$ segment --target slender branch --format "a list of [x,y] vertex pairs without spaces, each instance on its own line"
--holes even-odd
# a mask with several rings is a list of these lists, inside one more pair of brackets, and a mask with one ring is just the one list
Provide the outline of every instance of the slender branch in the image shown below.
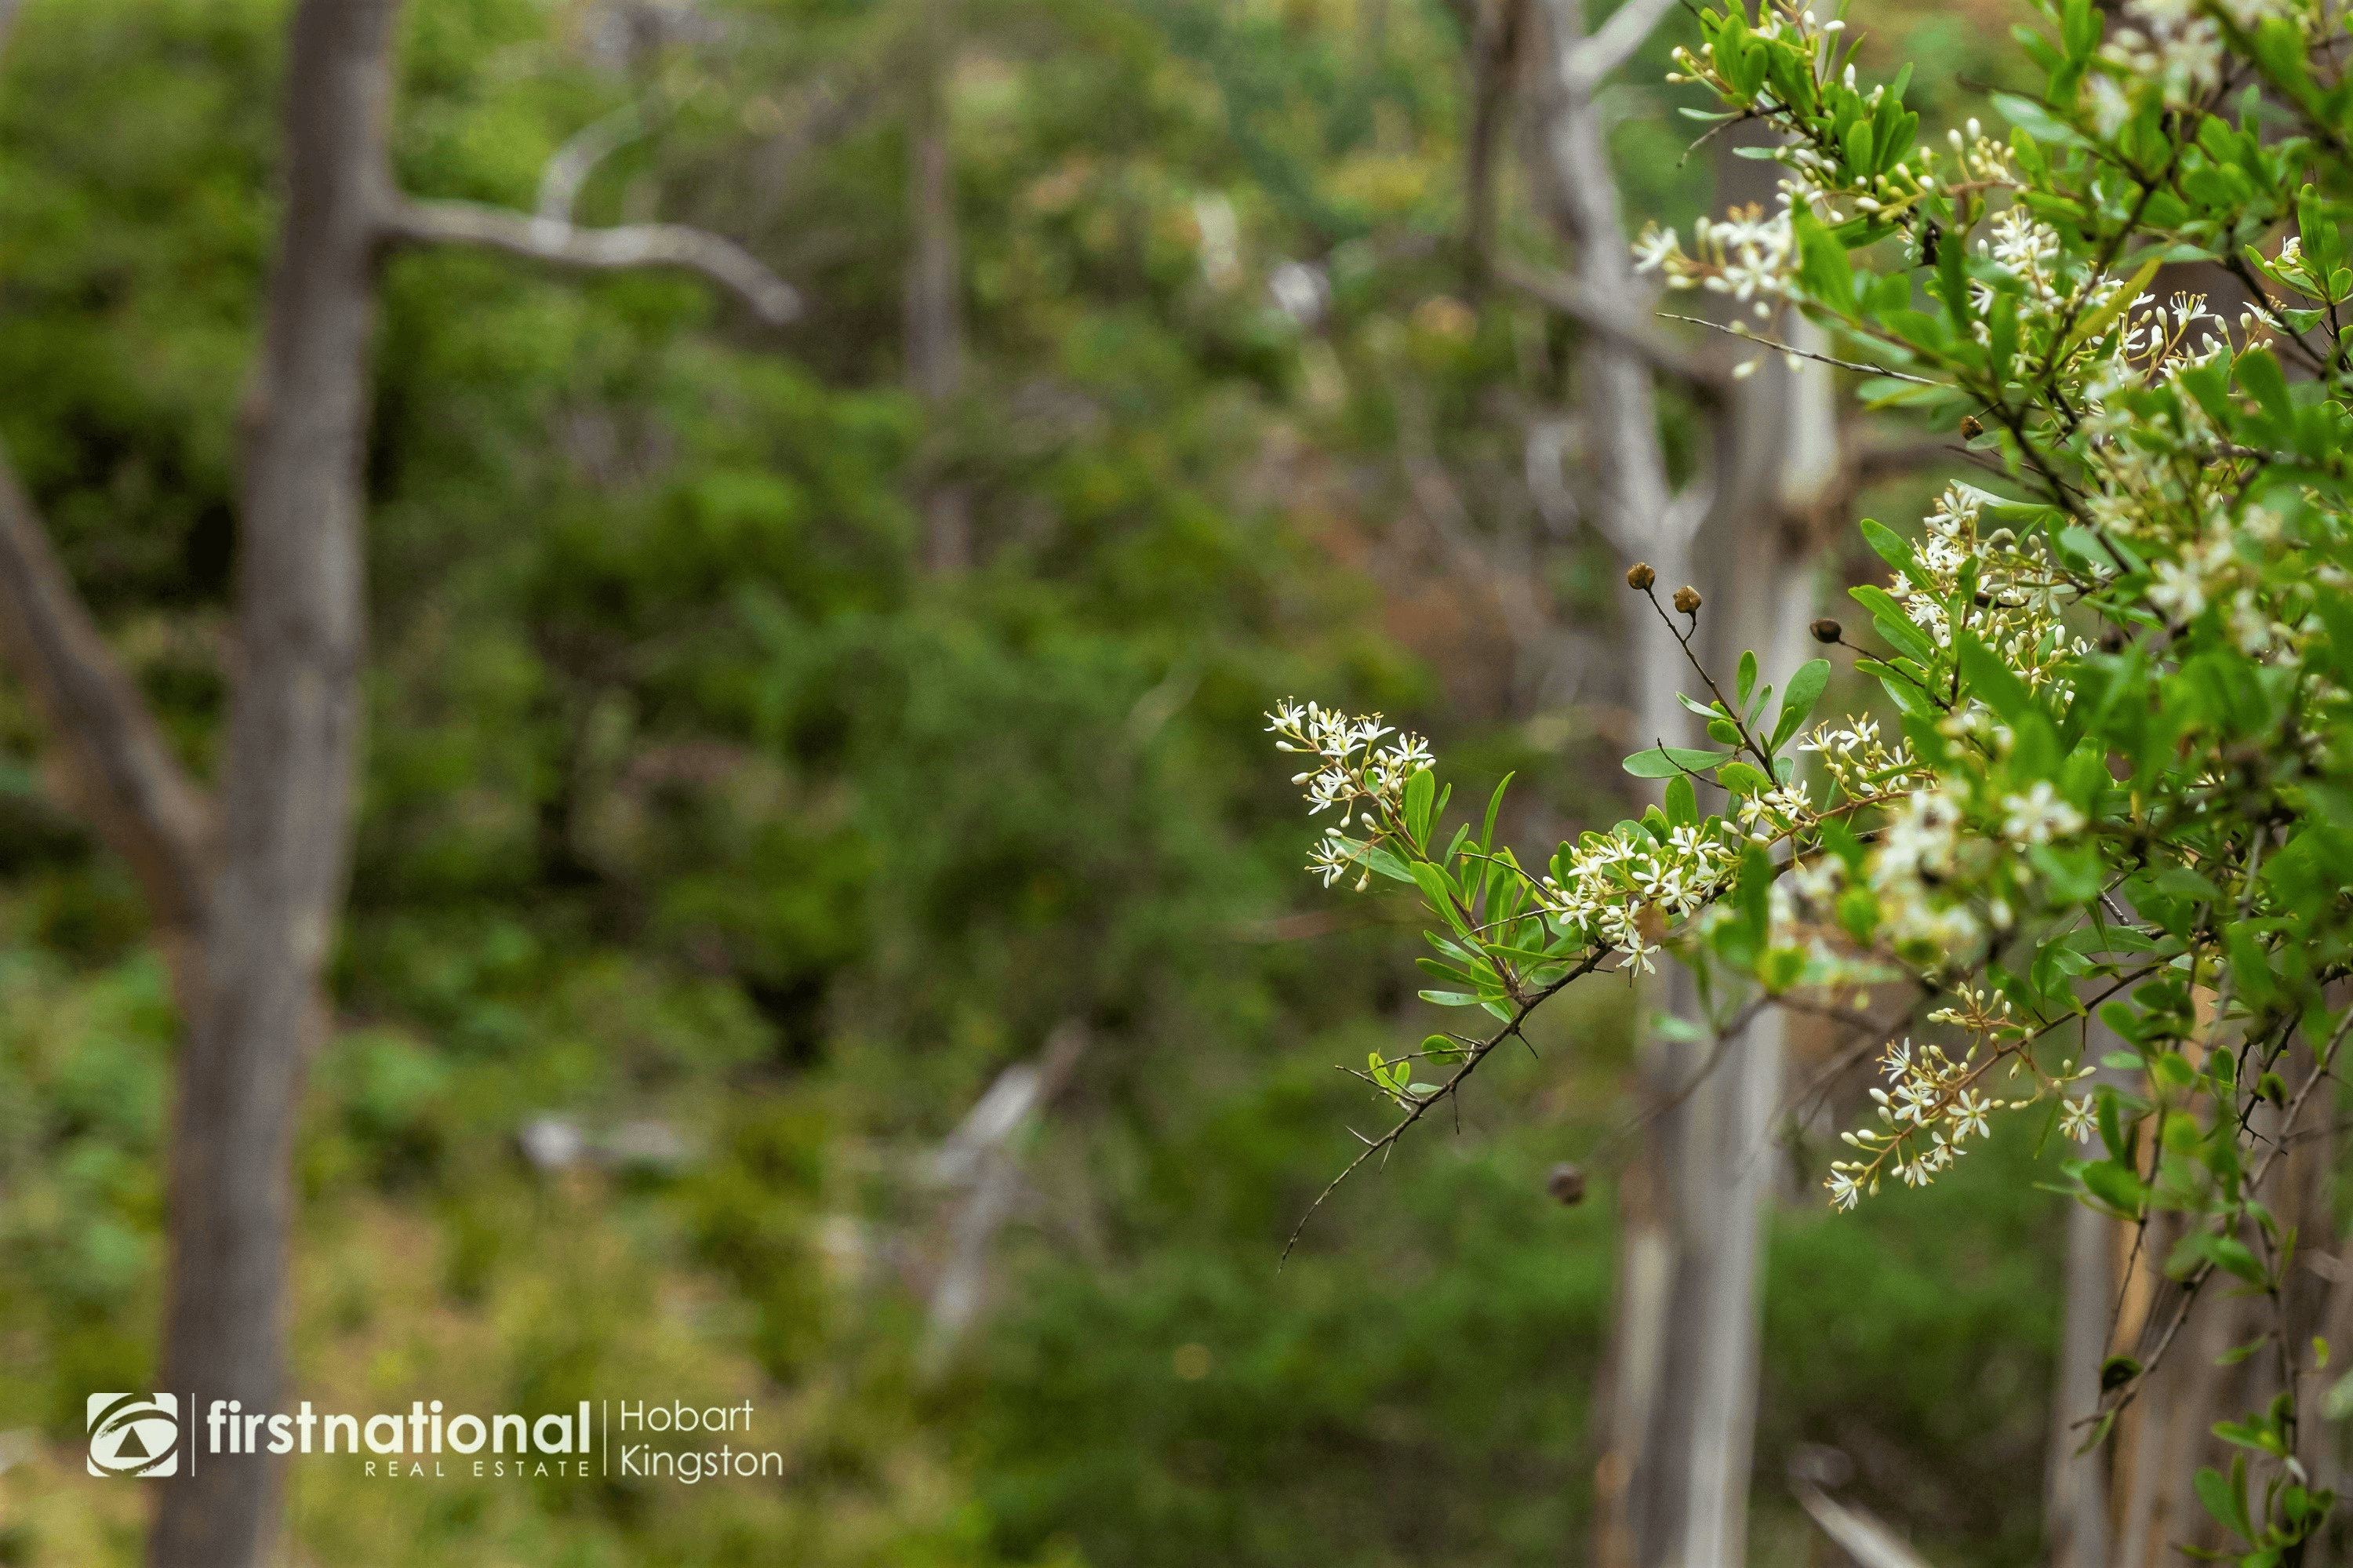
[[1761,348],[1809,359],[1832,367],[1885,376],[1924,386],[1943,387],[1945,383],[1869,363],[1844,360],[1763,337],[1745,330],[1704,319],[1661,311],[1655,313],[1661,318],[1699,326],[1758,344]]
[[579,193],[597,164],[621,147],[643,136],[659,111],[658,103],[654,110],[632,101],[588,123],[564,143],[543,166],[535,208],[537,217],[566,224],[572,222]]
[[[2138,1372],[2116,1390],[2114,1403],[2073,1424],[2079,1427],[2117,1414],[2130,1404],[2168,1351],[2195,1304],[2199,1291],[2216,1268],[2207,1261],[2184,1279],[2182,1297],[2156,1345]],[[2307,1097],[2317,1084],[2333,1076],[2328,1068],[2335,1052],[2353,1025],[2353,1008],[2348,1008],[2326,1045],[2316,1055],[2316,1065],[2283,1108],[2280,1126],[2292,1128]],[[2274,1143],[2249,1173],[2242,1191],[2251,1193],[2256,1192],[2287,1145],[2284,1140]]]
[[1598,30],[1567,51],[1562,64],[1564,84],[1572,94],[1588,97],[1611,72],[1627,62],[1681,0],[1628,0],[1609,16]]
[[1596,1149],[1592,1159],[1597,1160],[1630,1137],[1658,1121],[1685,1102],[1720,1067],[1734,1042],[1766,1008],[1776,1003],[1777,998],[1762,993],[1744,1004],[1730,1020],[1715,1031],[1708,1054],[1684,1082],[1672,1088],[1613,1129]]
[[138,875],[160,925],[185,928],[196,923],[207,901],[216,826],[212,801],[183,769],[135,684],[99,630],[4,456],[0,454],[0,655],[22,680],[46,725],[58,765],[52,778],[66,807],[86,820]]
[[1500,1029],[1471,1047],[1461,1065],[1436,1091],[1418,1100],[1397,1124],[1377,1139],[1356,1135],[1364,1147],[1354,1160],[1320,1192],[1302,1216],[1284,1248],[1277,1267],[1295,1247],[1311,1219],[1335,1190],[1369,1160],[1394,1148],[1405,1134],[1438,1103],[1453,1098],[1461,1085],[1503,1042],[1518,1035],[1525,1017],[1567,985],[1598,969],[1612,949],[1596,948],[1572,970],[1529,995],[1516,1005],[1511,1019]]
[[1675,626],[1666,608],[1660,604],[1654,588],[1645,587],[1642,591],[1670,631],[1677,640],[1691,664],[1715,698],[1719,707],[1738,733],[1742,741],[1761,765],[1768,779],[1778,780],[1773,756],[1751,734],[1738,707],[1725,697],[1691,645],[1689,634]]
[[800,294],[739,244],[704,230],[679,225],[651,224],[594,229],[471,202],[394,199],[380,220],[388,241],[405,244],[460,244],[498,250],[549,264],[586,270],[617,270],[645,267],[667,267],[695,272],[738,296],[764,320],[777,326],[795,320],[803,311]]

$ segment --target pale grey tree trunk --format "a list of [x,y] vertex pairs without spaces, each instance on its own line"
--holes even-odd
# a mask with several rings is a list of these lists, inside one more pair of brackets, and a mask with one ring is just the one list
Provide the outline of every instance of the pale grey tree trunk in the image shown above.
[[2089,1431],[2073,1424],[2097,1408],[2100,1394],[2099,1372],[2105,1357],[2116,1289],[2118,1223],[2081,1203],[2070,1204],[2064,1282],[2065,1300],[2058,1367],[2053,1382],[2046,1461],[2045,1524],[2050,1568],[2108,1568],[2109,1524],[2108,1455],[2105,1447],[2079,1454]]
[[[1646,1082],[1654,1097],[1679,1098],[1652,1126],[1653,1187],[1670,1197],[1662,1210],[1632,1215],[1628,1249],[1659,1250],[1647,1230],[1664,1234],[1669,1266],[1646,1270],[1656,1300],[1622,1305],[1658,1324],[1639,1332],[1659,1365],[1641,1374],[1658,1392],[1649,1410],[1630,1407],[1616,1417],[1626,1438],[1641,1434],[1625,1478],[1619,1560],[1648,1567],[1729,1568],[1746,1561],[1746,1520],[1757,1388],[1763,1218],[1780,1170],[1772,1138],[1782,1090],[1785,1017],[1771,1008],[1754,1014],[1719,1055],[1712,1041],[1654,1041]],[[1745,649],[1757,652],[1764,678],[1778,682],[1816,652],[1806,632],[1814,607],[1813,556],[1821,509],[1834,503],[1842,472],[1829,373],[1811,364],[1793,372],[1776,366],[1740,384],[1721,423],[1715,506],[1702,534],[1694,578],[1703,596],[1701,652],[1721,682]],[[1679,1016],[1704,1022],[1694,984],[1677,970],[1662,1001]],[[1677,648],[1687,687],[1697,683]]]
[[[1777,1171],[1770,1138],[1780,1094],[1784,1035],[1778,1013],[1757,1013],[1694,1088],[1713,1046],[1656,1040],[1647,1051],[1643,1082],[1651,1103],[1665,1103],[1623,1187],[1619,1295],[1597,1473],[1596,1562],[1630,1568],[1728,1568],[1744,1562],[1757,1381],[1762,1211]],[[1827,517],[1841,503],[1847,470],[1827,370],[1774,365],[1718,392],[1714,462],[1707,487],[1675,494],[1669,483],[1650,382],[1653,363],[1622,338],[1599,334],[1583,351],[1584,400],[1597,451],[1603,530],[1624,556],[1654,567],[1661,599],[1689,582],[1705,600],[1694,646],[1722,681],[1746,648],[1778,683],[1810,655],[1814,553]],[[1587,37],[1579,0],[1546,0],[1553,69],[1542,101],[1550,201],[1577,252],[1577,284],[1633,315],[1649,308],[1630,272],[1622,219],[1592,92],[1603,65],[1640,38],[1623,6],[1599,36]],[[1634,745],[1692,743],[1693,722],[1676,698],[1699,684],[1672,629],[1639,599],[1630,629]],[[1655,1001],[1688,1020],[1700,1014],[1695,986],[1677,973],[1658,988]]]

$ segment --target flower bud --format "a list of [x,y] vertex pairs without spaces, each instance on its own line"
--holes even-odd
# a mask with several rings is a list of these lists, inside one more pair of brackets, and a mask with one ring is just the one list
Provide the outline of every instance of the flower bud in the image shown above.
[[1636,562],[1626,573],[1626,580],[1630,588],[1639,591],[1648,590],[1656,581],[1656,573],[1647,563]]
[[1703,602],[1702,597],[1694,588],[1686,585],[1675,591],[1672,597],[1673,607],[1679,611],[1688,616],[1696,614]]
[[1842,636],[1842,628],[1835,619],[1820,618],[1810,623],[1810,631],[1816,641],[1825,644],[1835,644],[1841,642]]

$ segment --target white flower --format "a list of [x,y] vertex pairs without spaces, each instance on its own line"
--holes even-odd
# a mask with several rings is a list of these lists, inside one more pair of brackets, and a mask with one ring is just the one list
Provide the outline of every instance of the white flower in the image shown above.
[[2181,561],[2165,561],[2158,564],[2148,595],[2150,600],[2175,619],[2185,621],[2193,619],[2204,609],[2208,601],[2202,577],[2194,565]]
[[1653,225],[1647,226],[1633,246],[1634,269],[1637,273],[1646,273],[1664,267],[1670,259],[1681,256],[1680,243],[1674,228]]
[[2095,1130],[2094,1102],[2089,1096],[2077,1098],[2063,1098],[2059,1125],[2063,1136],[2078,1142],[2088,1140]]
[[2087,79],[2085,90],[2095,128],[2103,138],[2114,138],[2130,118],[2133,107],[2129,96],[2116,79],[2105,72],[2094,71]]
[[2041,844],[2080,832],[2085,822],[2081,811],[2058,795],[2049,780],[2036,780],[2026,795],[2012,794],[2005,798],[2004,836],[2025,843]]

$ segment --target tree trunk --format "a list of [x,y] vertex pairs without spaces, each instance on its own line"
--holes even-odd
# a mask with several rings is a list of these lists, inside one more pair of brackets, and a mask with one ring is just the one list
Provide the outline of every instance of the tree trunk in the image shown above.
[[[2195,1495],[2193,1478],[2201,1466],[2227,1469],[2234,1451],[2212,1434],[2212,1425],[2263,1407],[2293,1378],[2299,1396],[2298,1455],[2327,1483],[2329,1436],[2317,1407],[2335,1375],[2315,1369],[2312,1338],[2327,1332],[2332,1309],[2323,1276],[2304,1260],[2284,1281],[2278,1317],[2265,1298],[2242,1296],[2226,1277],[2211,1277],[2198,1293],[2177,1339],[2116,1425],[2112,1505],[2116,1545],[2110,1560],[2120,1568],[2161,1568],[2179,1561],[2182,1548],[2222,1549],[2229,1540]],[[2299,1259],[2332,1255],[2336,1236],[2332,1201],[2333,1107],[2315,1096],[2290,1128],[2271,1103],[2258,1104],[2249,1126],[2258,1138],[2287,1147],[2260,1194],[2285,1230],[2297,1233]],[[2134,1261],[2112,1345],[2147,1360],[2154,1337],[2173,1318],[2184,1292],[2158,1276],[2183,1228],[2176,1216],[2155,1216]],[[2310,1056],[2300,1044],[2281,1066],[2291,1077],[2310,1070]],[[2261,1349],[2225,1366],[2222,1357],[2273,1330]]]
[[[660,223],[595,230],[464,202],[405,200],[392,188],[386,154],[394,0],[300,0],[288,54],[286,208],[248,431],[238,570],[240,652],[218,802],[188,778],[67,575],[40,523],[0,454],[0,654],[23,682],[46,727],[45,775],[59,803],[82,816],[141,880],[185,1026],[166,1186],[167,1269],[162,1389],[191,1398],[183,1418],[192,1450],[215,1399],[262,1414],[282,1404],[288,1262],[294,1218],[291,1150],[306,1056],[327,1022],[320,982],[343,894],[361,726],[364,633],[364,462],[375,281],[381,250],[392,243],[468,243],[584,270],[671,266],[699,272],[776,325],[798,314],[798,294],[740,246],[703,230]],[[248,1568],[273,1555],[280,1471],[265,1457],[222,1463],[192,1453],[188,1473],[158,1489],[148,1560],[158,1568]],[[0,0],[0,41],[14,9]]]
[[944,473],[944,427],[962,389],[964,347],[960,285],[960,253],[946,102],[947,78],[953,57],[945,0],[924,0],[923,37],[910,136],[909,213],[912,246],[907,283],[905,329],[909,378],[931,421],[920,498],[924,567],[935,575],[960,572],[972,565],[971,500],[968,487]]
[[[347,829],[360,730],[364,625],[361,481],[393,0],[302,0],[292,25],[287,108],[287,199],[247,460],[238,580],[242,667],[231,703],[224,782],[221,868],[206,909],[181,1065],[168,1186],[170,1246],[164,1355],[164,1386],[206,1400],[237,1399],[249,1411],[279,1408],[285,1385],[285,1289],[293,1213],[291,1141],[306,1056],[324,1022],[319,976],[332,939],[347,863]],[[280,1468],[266,1459],[195,1464],[193,1475],[162,1489],[148,1561],[157,1568],[245,1568],[272,1554]],[[202,1431],[202,1412],[189,1410],[189,1432]]]
[[[2075,1425],[2096,1409],[2100,1397],[2100,1369],[2106,1355],[2121,1271],[2120,1223],[2081,1203],[2069,1204],[2063,1318],[2058,1363],[2053,1380],[2045,1467],[2045,1530],[2048,1568],[2109,1568],[2110,1515],[2109,1455],[2105,1446],[2079,1455],[2090,1429]],[[2095,1063],[2119,1044],[2115,1034],[2094,1022],[2086,1027],[2084,1059]]]
[[[1650,1126],[1646,1145],[1623,1190],[1620,1294],[1597,1484],[1596,1561],[1612,1568],[1728,1568],[1746,1560],[1746,1508],[1755,1414],[1761,1214],[1775,1163],[1769,1136],[1779,1097],[1785,1032],[1770,1010],[1752,1020],[1694,1088],[1714,1045],[1654,1041],[1643,1071],[1646,1097],[1676,1102]],[[1688,581],[1706,600],[1694,648],[1721,679],[1747,648],[1778,683],[1811,654],[1804,630],[1813,613],[1811,565],[1823,527],[1842,501],[1845,470],[1828,371],[1771,364],[1736,387],[1717,411],[1715,453],[1703,524],[1694,494],[1670,496],[1646,364],[1614,344],[1594,341],[1586,346],[1587,407],[1597,429],[1608,529],[1623,552],[1654,567],[1660,598]],[[1626,243],[1599,118],[1567,64],[1554,80],[1546,142],[1558,209],[1578,249],[1578,280],[1598,293],[1629,291]],[[1634,745],[1686,744],[1691,724],[1676,697],[1697,679],[1668,624],[1639,600],[1631,631]],[[1577,0],[1546,0],[1556,59],[1570,59],[1583,26]],[[1670,1012],[1698,1021],[1696,988],[1678,971],[1660,989]]]

